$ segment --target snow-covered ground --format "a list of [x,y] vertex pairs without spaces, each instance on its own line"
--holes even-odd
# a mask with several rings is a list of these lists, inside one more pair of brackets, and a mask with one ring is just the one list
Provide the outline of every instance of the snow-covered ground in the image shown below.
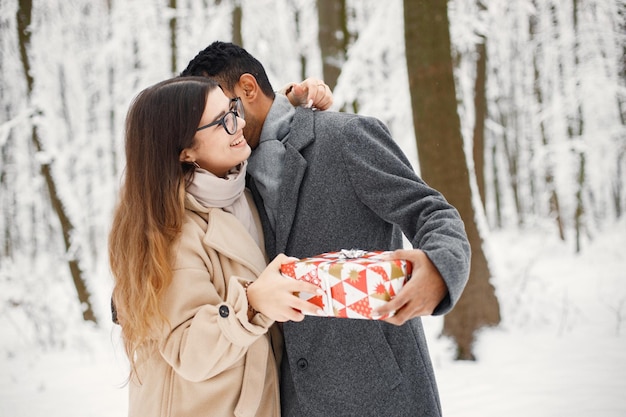
[[[442,318],[426,318],[425,322],[443,404],[444,417],[539,417],[543,416],[594,417],[625,417],[626,410],[626,222],[622,221],[592,241],[581,255],[574,255],[571,247],[540,232],[499,232],[490,236],[488,249],[503,320],[500,327],[482,330],[475,347],[476,362],[453,361],[450,340],[438,337],[442,322]],[[119,348],[119,335],[114,327],[98,330],[87,328],[80,332],[82,341],[63,351],[23,351],[0,359],[0,417],[110,417],[126,415],[127,391],[124,387],[126,361]]]

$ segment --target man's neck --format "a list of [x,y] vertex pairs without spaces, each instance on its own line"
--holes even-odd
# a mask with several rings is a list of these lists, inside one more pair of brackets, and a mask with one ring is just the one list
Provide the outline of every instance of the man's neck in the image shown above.
[[275,100],[266,96],[262,96],[258,98],[257,102],[251,105],[251,111],[246,116],[247,127],[245,134],[249,144],[253,149],[258,146],[265,121],[274,101]]

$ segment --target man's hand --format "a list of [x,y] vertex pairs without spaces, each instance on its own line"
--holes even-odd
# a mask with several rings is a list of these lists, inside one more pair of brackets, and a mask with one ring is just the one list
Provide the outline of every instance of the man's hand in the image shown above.
[[395,315],[384,321],[397,325],[401,325],[411,318],[430,315],[447,294],[448,290],[443,278],[435,266],[421,249],[397,250],[389,255],[389,259],[403,259],[413,263],[412,276],[395,298],[385,305],[377,309],[374,313],[380,316],[396,311]]
[[333,102],[333,95],[329,87],[323,81],[316,78],[308,78],[298,84],[294,83],[289,85],[286,90],[287,99],[295,106],[314,107],[321,110],[326,110],[332,106]]
[[304,319],[304,313],[315,315],[324,315],[324,312],[315,305],[298,297],[295,293],[306,292],[314,294],[323,294],[318,287],[308,282],[286,278],[280,274],[280,265],[295,260],[280,253],[247,289],[248,303],[257,311],[278,322],[293,321],[300,321]]

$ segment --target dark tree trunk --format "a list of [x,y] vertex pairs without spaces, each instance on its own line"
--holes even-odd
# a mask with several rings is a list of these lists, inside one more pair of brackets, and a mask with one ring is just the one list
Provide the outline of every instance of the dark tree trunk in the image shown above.
[[[545,186],[549,195],[548,209],[551,216],[555,219],[560,239],[565,241],[565,233],[559,198],[556,188],[554,177],[554,168],[552,162],[548,161],[544,168],[544,178]],[[539,107],[543,107],[544,103],[543,92],[540,85],[540,66],[538,54],[539,52],[535,50],[533,60],[534,95]],[[539,127],[541,134],[542,145],[547,148],[549,145],[550,140],[546,131],[546,127],[542,119],[539,123]],[[537,32],[537,16],[531,16],[529,23],[530,37],[533,38]]]
[[233,43],[242,47],[244,47],[243,43],[242,30],[242,23],[243,13],[240,1],[236,0],[233,10],[232,17],[232,35]]
[[169,25],[170,31],[170,42],[171,66],[170,70],[173,75],[176,75],[178,71],[177,56],[177,0],[169,0],[169,7],[171,10],[173,15],[170,19]]
[[476,45],[477,51],[476,76],[474,92],[475,122],[473,136],[473,155],[476,179],[482,205],[485,207],[486,203],[485,180],[485,122],[487,118],[486,84],[487,74],[487,63],[486,38],[484,42]]
[[[31,37],[30,29],[32,8],[32,0],[20,0],[16,15],[20,55],[27,86],[28,99],[32,94],[34,81],[31,74],[28,53]],[[50,201],[53,209],[59,220],[62,232],[65,248],[68,253],[71,245],[71,237],[74,227],[69,218],[59,197],[55,180],[52,174],[50,163],[41,163],[40,169],[49,193]],[[90,292],[82,275],[77,259],[71,256],[68,261],[70,272],[82,308],[83,320],[98,323],[92,307]],[[43,148],[37,127],[33,125],[31,135],[31,140],[36,152],[42,152]]]
[[350,38],[347,26],[346,4],[345,0],[317,0],[319,32],[318,38],[322,56],[323,68],[323,79],[332,90],[336,85],[337,80],[341,72],[341,67],[345,60],[348,46]]
[[447,315],[444,322],[444,334],[449,335],[456,341],[458,349],[457,359],[473,359],[472,347],[475,332],[483,326],[499,324],[500,319],[499,306],[494,289],[490,282],[490,273],[487,260],[482,249],[482,240],[475,221],[475,211],[473,207],[468,168],[464,152],[454,84],[446,0],[404,0],[404,7],[406,52],[413,114],[421,174],[427,183],[444,194],[448,201],[458,209],[464,221],[472,250],[470,278],[465,291],[454,310]]

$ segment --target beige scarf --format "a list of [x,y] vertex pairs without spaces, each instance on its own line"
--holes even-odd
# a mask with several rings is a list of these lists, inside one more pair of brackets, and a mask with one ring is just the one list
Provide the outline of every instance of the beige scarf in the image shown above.
[[225,211],[234,215],[244,226],[257,243],[260,244],[259,240],[258,231],[247,200],[244,194],[247,162],[246,160],[239,165],[229,171],[224,179],[219,177],[208,171],[201,168],[196,168],[193,180],[189,185],[187,190],[199,203],[208,208],[221,208]]

